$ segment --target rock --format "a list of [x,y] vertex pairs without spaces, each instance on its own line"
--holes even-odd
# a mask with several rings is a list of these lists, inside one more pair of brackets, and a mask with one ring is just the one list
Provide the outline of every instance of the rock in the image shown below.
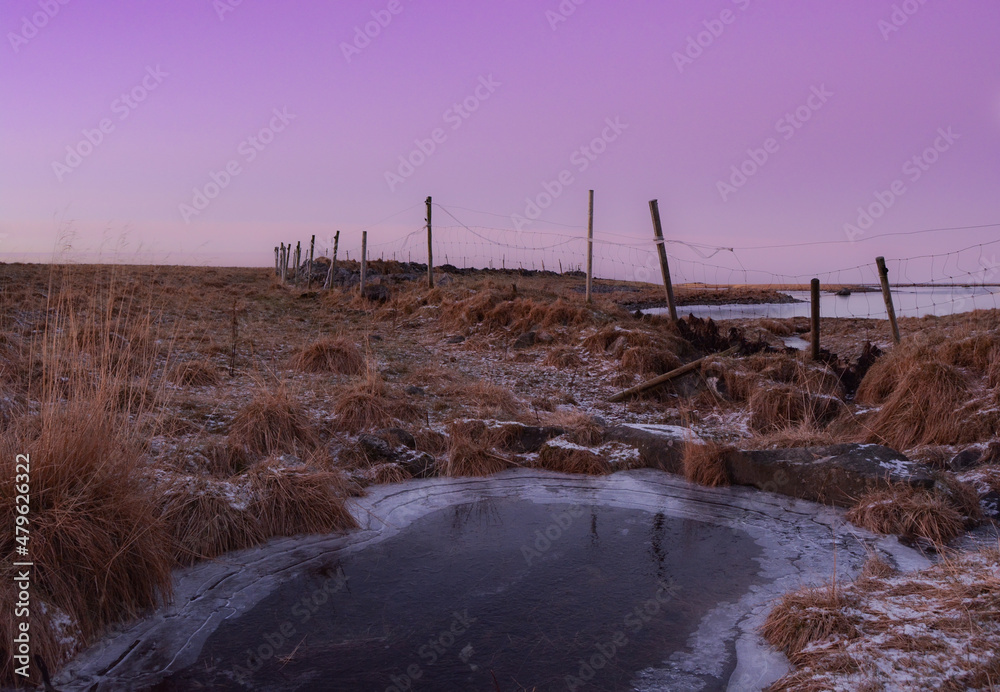
[[405,388],[405,393],[410,395],[419,396],[423,396],[427,394],[424,389],[420,387],[414,385],[410,385]]
[[378,435],[364,434],[358,436],[358,444],[369,463],[375,462],[382,463],[396,464],[417,478],[424,478],[433,475],[435,470],[435,459],[429,454],[415,450],[415,441],[409,433],[400,429],[392,428],[381,431]]
[[846,507],[852,506],[856,500],[868,490],[900,483],[922,488],[932,488],[935,480],[928,470],[888,447],[877,445],[842,444],[825,447],[743,451],[734,451],[727,456],[726,465],[732,482],[803,499]]
[[960,452],[953,457],[948,464],[949,469],[954,472],[960,472],[974,467],[979,465],[983,455],[983,450],[976,447],[970,447]]
[[467,339],[463,336],[459,335],[454,335],[456,336],[449,337],[446,341],[447,344],[457,344],[462,343]]
[[550,333],[543,331],[536,331],[536,342],[542,344],[549,344],[554,341],[554,337]]
[[987,493],[980,496],[980,503],[982,507],[984,515],[992,519],[1000,518],[1000,493],[992,490]]
[[686,441],[701,443],[701,438],[691,429],[678,426],[626,424],[611,428],[605,432],[605,440],[623,443],[638,449],[643,466],[677,474],[682,473],[682,462]]
[[358,444],[366,458],[370,461],[379,460],[391,460],[393,456],[393,447],[383,438],[375,435],[367,434],[362,434],[358,436]]
[[371,284],[366,284],[362,296],[370,301],[380,303],[385,303],[390,299],[391,295],[388,287],[380,283],[375,283]]
[[512,344],[512,348],[517,349],[524,349],[533,346],[536,342],[536,332],[526,332],[518,337]]
[[388,443],[403,446],[412,449],[416,449],[416,441],[413,435],[406,431],[400,428],[389,428],[378,431],[377,435]]
[[842,297],[847,297],[853,294],[849,288],[844,287],[837,291],[835,295]]

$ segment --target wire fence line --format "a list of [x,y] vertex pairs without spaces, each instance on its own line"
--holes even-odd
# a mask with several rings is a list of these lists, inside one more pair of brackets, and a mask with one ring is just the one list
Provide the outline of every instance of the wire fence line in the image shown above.
[[[821,300],[823,317],[887,318],[887,313],[880,290],[880,277],[874,262],[818,273],[787,274],[745,266],[739,253],[771,247],[762,245],[737,248],[667,239],[665,243],[673,283],[681,290],[680,299],[684,302],[687,286],[714,290],[713,305],[680,305],[681,312],[721,319],[745,317],[783,317],[809,316],[809,281],[817,277],[825,289]],[[586,227],[555,224],[566,230],[527,230],[468,224],[460,219],[467,212],[507,218],[500,214],[435,203],[435,219],[445,223],[433,223],[434,266],[452,265],[457,268],[532,270],[565,274],[585,271],[587,256]],[[886,259],[898,316],[946,315],[978,309],[1000,308],[1000,240],[971,245],[947,252]],[[604,232],[593,239],[593,278],[656,285],[662,281],[655,241]],[[367,259],[427,264],[427,225],[423,223],[395,240],[367,243]],[[788,302],[741,304],[746,298],[745,285],[769,287],[792,299]],[[360,231],[353,242],[341,237],[338,259],[360,259]],[[958,229],[925,229],[868,237],[905,236]],[[318,244],[319,254],[329,256],[332,248],[332,241]],[[794,246],[822,246],[849,241],[818,241]],[[963,227],[964,230],[1000,227],[1000,223]],[[384,221],[415,210],[416,205],[387,217]],[[725,301],[726,291],[732,291],[733,301]],[[681,256],[681,251],[696,258]]]

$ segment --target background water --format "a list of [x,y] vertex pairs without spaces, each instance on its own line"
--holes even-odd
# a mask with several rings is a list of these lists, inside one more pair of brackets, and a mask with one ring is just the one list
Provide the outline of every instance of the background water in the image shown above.
[[[1000,288],[994,286],[982,287],[894,287],[892,292],[896,317],[921,317],[927,315],[948,315],[980,309],[994,309],[1000,307]],[[779,304],[723,305],[694,305],[678,307],[679,316],[683,317],[693,313],[696,317],[717,319],[810,317],[811,311],[809,291],[789,291],[784,293],[803,302]],[[888,319],[881,291],[852,292],[847,298],[824,292],[821,296],[821,316],[826,317]],[[667,314],[667,308],[653,308],[643,311],[647,314]]]

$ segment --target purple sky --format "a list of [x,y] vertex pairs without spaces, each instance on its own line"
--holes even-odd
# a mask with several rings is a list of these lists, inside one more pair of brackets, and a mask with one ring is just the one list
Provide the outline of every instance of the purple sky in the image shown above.
[[[582,1],[439,3],[400,0],[270,3],[244,1],[219,15],[228,0],[5,0],[0,7],[4,44],[0,49],[0,259],[48,258],[68,228],[78,257],[97,250],[122,261],[261,265],[273,262],[274,244],[316,236],[321,249],[339,228],[344,249],[358,248],[364,226],[372,245],[393,241],[421,226],[428,194],[466,224],[520,230],[517,243],[552,244],[542,232],[585,234],[587,189],[596,190],[595,235],[600,239],[647,241],[652,234],[647,201],[658,197],[668,238],[739,249],[704,260],[684,246],[669,246],[675,257],[790,274],[818,272],[870,262],[877,253],[896,259],[1000,239],[1000,228],[869,239],[889,232],[1000,223],[1000,7],[994,0],[699,1],[682,3]],[[527,226],[514,218],[564,170],[573,181]],[[890,209],[860,235],[844,227],[898,180]],[[204,191],[228,164],[238,171],[205,209],[195,210],[195,187]],[[437,135],[434,151],[418,166],[391,182],[403,158]],[[769,148],[767,161],[737,186],[730,178],[754,150]],[[373,13],[392,19],[361,49],[354,49],[355,28],[373,21]],[[462,253],[462,233],[442,231],[442,252]],[[613,140],[589,161],[580,150],[604,135]],[[749,249],[800,242],[850,240],[855,242],[794,248]],[[487,241],[468,235],[466,245],[483,253]],[[938,144],[926,163],[903,165]],[[435,209],[436,224],[456,225],[443,210]],[[264,132],[256,150],[248,140],[273,124],[279,132]],[[477,108],[464,116],[453,107],[466,101]],[[274,110],[295,116],[285,125]],[[579,260],[575,244],[566,261]],[[122,100],[131,91],[144,101]]]

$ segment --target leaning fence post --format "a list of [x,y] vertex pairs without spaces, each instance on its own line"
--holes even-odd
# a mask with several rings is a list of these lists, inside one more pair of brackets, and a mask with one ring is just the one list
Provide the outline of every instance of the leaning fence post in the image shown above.
[[588,234],[587,257],[586,297],[586,302],[591,303],[592,299],[593,263],[593,224],[594,202],[594,191],[590,189],[589,193],[588,216]]
[[811,282],[811,337],[812,341],[811,348],[811,352],[812,360],[819,360],[820,354],[820,282],[818,278],[814,278]]
[[428,288],[433,288],[433,263],[432,240],[432,197],[428,196],[425,201],[426,207],[427,238],[428,250],[428,261],[427,265],[428,275]]
[[880,256],[876,258],[880,278],[883,296],[885,303],[894,341],[896,344],[900,344],[900,334],[897,321],[892,298],[887,269],[884,257]]
[[674,322],[678,319],[668,262],[658,206],[658,201],[654,199],[649,202],[650,209],[654,230],[655,241],[657,246],[662,275],[663,279],[670,317]]
[[315,242],[315,235],[312,235],[310,245],[309,257],[308,262],[307,279],[306,288],[308,289],[311,285],[313,269],[314,252]]
[[366,274],[367,231],[362,231],[361,263],[360,261],[360,292],[363,297],[364,294]]
[[334,236],[334,244],[332,256],[327,276],[324,283],[323,288],[328,289],[332,288],[332,281],[335,270],[339,240],[339,229]]

